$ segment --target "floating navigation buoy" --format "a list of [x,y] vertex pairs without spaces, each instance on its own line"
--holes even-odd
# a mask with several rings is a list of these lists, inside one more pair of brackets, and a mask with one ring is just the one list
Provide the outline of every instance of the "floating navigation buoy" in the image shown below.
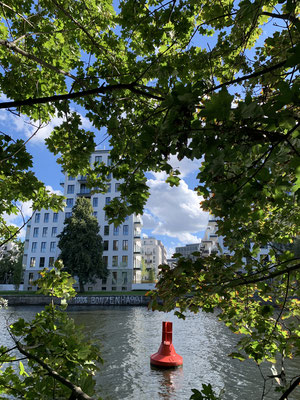
[[162,340],[161,344],[157,353],[151,355],[150,360],[151,365],[163,368],[169,368],[181,366],[183,363],[183,358],[175,352],[174,347],[172,343],[172,322],[162,322]]

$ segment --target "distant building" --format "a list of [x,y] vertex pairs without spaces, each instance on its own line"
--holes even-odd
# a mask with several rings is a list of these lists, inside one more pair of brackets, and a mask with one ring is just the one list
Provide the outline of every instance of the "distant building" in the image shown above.
[[201,253],[201,242],[198,243],[190,244],[189,244],[180,247],[176,247],[175,252],[175,253],[179,253],[183,256],[181,257],[189,258],[193,258],[195,257],[191,254],[197,252]]
[[145,262],[147,271],[154,269],[155,273],[156,277],[158,273],[158,266],[162,264],[167,264],[167,255],[166,250],[164,246],[161,241],[156,239],[153,236],[148,238],[143,238],[141,241],[142,245],[141,246],[141,254],[142,258]]
[[[24,290],[34,290],[33,281],[39,277],[39,272],[45,267],[52,267],[60,252],[58,245],[59,240],[57,236],[63,230],[65,218],[70,217],[72,213],[72,208],[75,204],[78,197],[85,197],[90,199],[92,205],[100,227],[100,231],[103,241],[103,261],[107,265],[109,272],[107,279],[98,280],[96,284],[85,284],[85,291],[127,291],[132,289],[132,283],[141,283],[141,218],[134,214],[126,217],[124,223],[117,227],[108,223],[103,207],[114,198],[119,196],[118,186],[121,183],[112,177],[108,186],[107,194],[91,194],[91,190],[86,185],[86,176],[71,177],[66,174],[63,184],[66,206],[63,212],[56,213],[51,210],[43,210],[35,213],[31,221],[27,226],[23,263],[25,267],[24,282]],[[91,155],[91,164],[103,162],[107,164],[110,162],[109,151],[105,150],[97,150]]]
[[11,241],[8,241],[8,242],[1,246],[0,247],[0,259],[4,257],[7,254],[15,249],[16,249],[17,246],[15,242]]

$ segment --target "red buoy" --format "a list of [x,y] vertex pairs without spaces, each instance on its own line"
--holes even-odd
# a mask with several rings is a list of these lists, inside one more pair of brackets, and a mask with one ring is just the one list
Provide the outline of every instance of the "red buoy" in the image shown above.
[[165,368],[176,367],[183,365],[183,358],[175,352],[174,347],[172,343],[172,322],[162,322],[162,340],[161,344],[157,353],[151,355],[150,360],[151,365],[155,365],[156,366]]

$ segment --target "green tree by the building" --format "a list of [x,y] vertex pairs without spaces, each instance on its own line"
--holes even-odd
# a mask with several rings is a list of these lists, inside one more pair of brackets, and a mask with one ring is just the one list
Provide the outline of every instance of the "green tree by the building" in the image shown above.
[[87,283],[94,283],[97,278],[101,279],[106,277],[108,273],[107,269],[103,263],[102,256],[103,249],[102,242],[102,238],[99,233],[99,225],[96,217],[92,215],[93,209],[89,200],[85,198],[78,198],[72,212],[72,216],[66,219],[64,228],[59,236],[59,241],[58,246],[61,251],[60,257],[63,261],[66,271],[78,279],[80,292],[84,292],[84,285]]
[[22,281],[23,276],[22,259],[23,257],[24,243],[20,241],[16,241],[12,249],[4,253],[0,259],[0,283],[5,284],[14,284],[17,290]]
[[149,270],[149,282],[150,282],[154,283],[156,278],[155,271],[153,267]]

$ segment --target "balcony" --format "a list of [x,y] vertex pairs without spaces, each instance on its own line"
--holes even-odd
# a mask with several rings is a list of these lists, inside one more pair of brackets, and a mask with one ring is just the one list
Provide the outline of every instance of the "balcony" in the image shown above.
[[87,188],[85,189],[81,189],[80,192],[77,193],[77,196],[85,197],[89,197],[90,199],[91,195],[91,189]]

